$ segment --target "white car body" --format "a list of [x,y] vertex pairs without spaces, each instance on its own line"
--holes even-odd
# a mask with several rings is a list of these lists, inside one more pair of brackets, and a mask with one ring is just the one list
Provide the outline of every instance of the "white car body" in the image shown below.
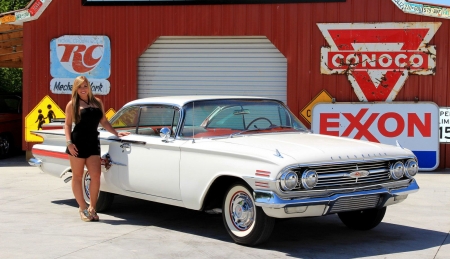
[[[134,131],[128,136],[118,139],[104,130],[99,130],[104,165],[101,181],[101,193],[118,194],[198,210],[208,210],[222,208],[228,232],[237,243],[255,245],[265,241],[270,235],[270,218],[310,217],[338,213],[340,217],[349,211],[379,210],[376,226],[384,215],[385,207],[402,201],[411,193],[416,192],[419,188],[413,177],[418,169],[415,157],[411,151],[400,147],[344,138],[313,134],[303,129],[303,125],[295,118],[281,102],[265,98],[226,96],[179,96],[139,99],[127,104],[110,120],[117,130]],[[44,142],[33,147],[34,158],[29,163],[40,167],[42,171],[58,177],[71,175],[63,130],[46,130],[33,132],[44,137]],[[158,113],[175,114],[170,125],[146,125],[142,127],[140,123],[146,119],[154,121]],[[257,117],[254,122],[246,121],[246,117],[255,116],[267,106],[267,118]],[[124,122],[132,116],[137,116],[138,124],[128,124]],[[315,181],[319,187],[323,180],[323,187],[307,188],[307,184]],[[170,135],[164,135],[160,126],[167,126]],[[302,175],[308,172],[310,176],[303,185]],[[216,126],[226,124],[228,120],[233,120],[226,129]],[[212,112],[208,108],[217,102],[219,106]],[[261,227],[259,216],[269,227]],[[359,229],[367,228],[367,224],[361,223]],[[243,127],[237,126],[242,117]],[[343,219],[344,224],[354,227]],[[86,187],[89,179],[85,178]],[[279,119],[279,123],[272,123]]]

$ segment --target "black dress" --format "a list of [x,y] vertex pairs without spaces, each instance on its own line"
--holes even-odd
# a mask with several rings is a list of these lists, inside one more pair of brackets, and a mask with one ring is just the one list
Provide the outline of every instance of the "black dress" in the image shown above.
[[[71,140],[78,150],[78,158],[87,158],[93,155],[100,155],[100,145],[98,137],[99,133],[97,130],[100,121],[103,116],[101,109],[92,107],[81,109],[80,114],[81,118],[79,122],[75,126],[71,134]],[[67,147],[66,149],[66,153],[71,155]]]

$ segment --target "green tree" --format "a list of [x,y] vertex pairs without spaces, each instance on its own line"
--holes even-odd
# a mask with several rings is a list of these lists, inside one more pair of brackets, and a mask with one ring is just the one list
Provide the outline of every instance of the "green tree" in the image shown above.
[[0,13],[3,13],[20,9],[24,8],[30,1],[31,0],[0,0]]
[[[22,92],[22,68],[0,68],[0,93],[18,93]],[[0,13],[3,13],[16,10],[22,9],[26,7],[30,0],[0,0]]]

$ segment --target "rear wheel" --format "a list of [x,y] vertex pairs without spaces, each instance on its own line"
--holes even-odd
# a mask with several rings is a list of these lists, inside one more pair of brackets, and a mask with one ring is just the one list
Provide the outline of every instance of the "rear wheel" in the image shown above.
[[[100,212],[108,210],[111,206],[114,199],[114,194],[106,192],[100,191],[99,190],[99,194],[95,210],[98,212]],[[84,200],[89,206],[90,202],[90,190],[89,192],[90,183],[91,179],[88,171],[85,171],[82,182]]]
[[261,207],[257,207],[253,197],[249,188],[240,183],[238,183],[231,186],[226,193],[222,208],[222,217],[227,231],[234,241],[239,244],[253,246],[265,242],[270,236],[274,227],[275,219],[266,215]]
[[352,229],[361,230],[369,230],[377,226],[381,222],[384,217],[386,211],[386,207],[378,209],[377,208],[364,210],[354,211],[338,213],[338,215],[342,222],[348,227]]

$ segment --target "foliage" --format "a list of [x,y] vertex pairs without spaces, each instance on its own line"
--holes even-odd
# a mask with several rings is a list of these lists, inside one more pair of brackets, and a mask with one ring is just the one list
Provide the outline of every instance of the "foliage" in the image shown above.
[[[0,68],[0,93],[22,93],[22,69],[18,68]],[[26,7],[30,0],[0,0],[0,13],[3,13],[16,10],[22,9]]]
[[20,68],[0,68],[0,93],[21,93],[22,91],[22,69]]
[[17,10],[24,8],[30,1],[31,0],[0,0],[0,13],[2,13]]

